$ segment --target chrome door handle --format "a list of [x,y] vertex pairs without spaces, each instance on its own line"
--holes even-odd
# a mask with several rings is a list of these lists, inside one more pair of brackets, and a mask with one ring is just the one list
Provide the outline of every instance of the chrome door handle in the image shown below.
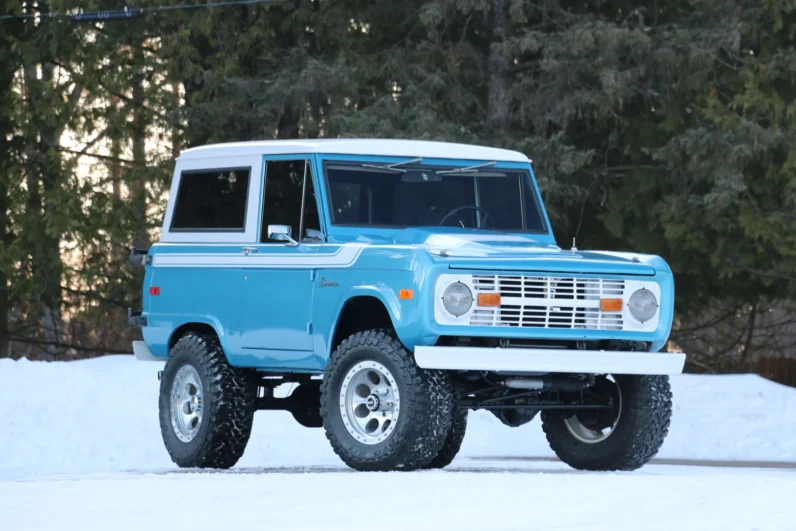
[[250,255],[251,253],[258,252],[259,249],[256,247],[243,247],[242,250],[243,254],[246,256]]

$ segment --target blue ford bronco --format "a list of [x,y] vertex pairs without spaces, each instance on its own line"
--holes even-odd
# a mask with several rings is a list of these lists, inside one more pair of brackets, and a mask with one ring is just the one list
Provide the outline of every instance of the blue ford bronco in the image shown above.
[[[682,372],[685,355],[663,352],[672,325],[674,288],[671,270],[661,258],[644,254],[566,250],[557,247],[528,157],[518,152],[470,145],[400,140],[298,140],[220,144],[186,150],[177,160],[160,242],[148,250],[132,249],[131,263],[144,266],[143,309],[129,311],[129,324],[142,327],[144,341],[133,343],[136,358],[162,362],[159,407],[162,437],[173,462],[182,467],[231,468],[242,455],[250,436],[255,410],[288,410],[302,426],[323,428],[335,452],[351,468],[371,471],[440,468],[452,462],[464,439],[468,410],[488,410],[510,428],[527,423],[539,413],[548,441],[561,460],[580,470],[632,470],[653,458],[668,432],[672,406],[668,375]],[[274,390],[288,382],[294,390],[287,396]]]

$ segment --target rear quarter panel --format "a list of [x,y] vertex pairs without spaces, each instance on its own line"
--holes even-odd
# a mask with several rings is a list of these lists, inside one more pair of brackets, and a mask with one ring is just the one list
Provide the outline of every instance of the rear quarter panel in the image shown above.
[[[185,323],[202,323],[212,326],[218,335],[225,352],[229,355],[239,350],[240,326],[243,317],[242,282],[243,271],[239,269],[204,267],[160,267],[148,266],[144,286],[144,308],[148,315],[148,325],[143,330],[145,339],[153,355],[167,357],[169,341],[176,329]],[[150,252],[156,265],[160,259],[210,252],[237,256],[240,252],[240,245],[197,246],[157,244]],[[160,288],[160,296],[151,296],[148,289],[153,286]]]

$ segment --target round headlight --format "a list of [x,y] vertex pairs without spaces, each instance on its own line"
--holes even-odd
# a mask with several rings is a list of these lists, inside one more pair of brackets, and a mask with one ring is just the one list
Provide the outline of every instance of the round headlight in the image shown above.
[[628,302],[628,308],[632,316],[640,322],[643,323],[653,318],[657,312],[658,302],[655,296],[651,291],[643,288],[634,292],[631,296]]
[[467,313],[470,309],[473,302],[473,298],[471,290],[464,284],[460,282],[455,282],[446,288],[443,294],[443,304],[446,310],[451,314],[458,317]]

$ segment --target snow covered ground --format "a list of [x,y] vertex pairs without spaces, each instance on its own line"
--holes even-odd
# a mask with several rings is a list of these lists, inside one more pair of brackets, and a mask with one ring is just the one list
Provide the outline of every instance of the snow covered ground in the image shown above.
[[606,474],[572,473],[555,464],[521,467],[454,467],[454,471],[379,474],[363,473],[256,469],[241,473],[208,473],[122,474],[55,481],[0,482],[0,529],[9,530],[55,529],[136,531],[196,529],[229,530],[323,529],[334,530],[414,530],[557,529],[637,530],[644,529],[712,530],[794,530],[793,492],[796,488],[796,475],[784,472],[652,466],[636,473]]
[[352,473],[331,452],[322,430],[301,428],[286,412],[258,412],[247,452],[236,468],[228,472],[185,472],[172,465],[161,442],[157,417],[157,364],[137,363],[130,357],[114,356],[90,361],[57,363],[0,360],[0,530],[45,529],[158,529],[183,525],[196,529],[347,529],[363,525],[383,529],[766,529],[796,529],[796,508],[791,501],[796,482],[796,459],[796,391],[753,376],[680,376],[672,379],[675,409],[670,434],[658,456],[659,460],[739,461],[793,468],[767,469],[745,464],[745,468],[652,464],[634,473],[586,473],[573,471],[553,459],[537,420],[519,429],[506,428],[488,412],[472,413],[461,456],[445,471],[379,474]]

